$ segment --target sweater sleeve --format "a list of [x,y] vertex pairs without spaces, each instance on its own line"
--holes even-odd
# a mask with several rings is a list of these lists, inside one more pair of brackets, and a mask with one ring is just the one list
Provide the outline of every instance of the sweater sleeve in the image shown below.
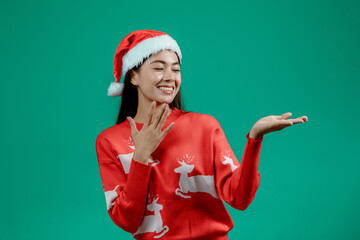
[[261,145],[264,136],[258,139],[253,139],[249,137],[249,132],[246,136],[247,140],[240,165],[230,146],[221,127],[219,127],[216,132],[217,136],[213,139],[222,139],[214,142],[214,148],[215,182],[219,196],[232,207],[239,210],[245,210],[253,200],[256,192],[260,183],[260,174],[258,169]]
[[147,195],[151,166],[138,162],[131,158],[130,170],[126,175],[120,162],[112,148],[110,143],[105,137],[98,137],[96,141],[96,149],[98,160],[101,180],[105,196],[107,211],[110,217],[115,224],[124,230],[131,233],[135,233],[142,221],[146,209],[147,199]]

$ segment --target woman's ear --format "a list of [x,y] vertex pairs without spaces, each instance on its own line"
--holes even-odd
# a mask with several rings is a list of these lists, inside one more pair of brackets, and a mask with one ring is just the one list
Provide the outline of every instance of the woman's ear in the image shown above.
[[131,83],[135,86],[139,85],[138,80],[137,81],[138,76],[136,72],[135,71],[131,69],[130,80]]

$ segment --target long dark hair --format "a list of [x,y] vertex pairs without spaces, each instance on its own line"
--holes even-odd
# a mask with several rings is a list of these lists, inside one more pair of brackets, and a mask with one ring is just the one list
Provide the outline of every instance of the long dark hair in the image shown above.
[[[136,66],[129,70],[126,74],[124,80],[124,86],[121,103],[119,112],[116,124],[119,124],[126,120],[127,115],[133,118],[134,118],[137,112],[138,102],[138,96],[137,87],[131,83],[130,78],[131,80],[131,74],[133,74],[133,71],[138,72],[140,71],[141,66],[145,61],[147,59],[153,55],[152,53],[150,56],[143,59],[142,63],[138,66]],[[169,105],[169,106],[172,110],[175,106],[177,109],[184,110],[181,98],[181,87],[174,99]],[[179,62],[180,64],[180,60],[178,56],[177,55]]]

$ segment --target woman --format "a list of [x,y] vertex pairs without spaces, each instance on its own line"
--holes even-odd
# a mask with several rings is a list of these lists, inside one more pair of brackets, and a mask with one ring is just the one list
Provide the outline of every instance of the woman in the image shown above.
[[[267,116],[257,121],[246,136],[247,140],[242,159],[240,164],[230,147],[218,121],[211,115],[182,111],[180,94],[181,78],[180,69],[182,55],[176,41],[165,33],[151,30],[139,30],[131,33],[122,40],[116,51],[114,65],[115,83],[111,83],[107,94],[111,96],[122,96],[122,100],[117,124],[101,132],[96,140],[96,148],[101,178],[106,200],[108,213],[115,224],[124,230],[131,233],[135,239],[228,239],[228,232],[233,228],[233,222],[223,203],[223,200],[236,209],[245,210],[254,198],[260,182],[260,175],[258,168],[261,144],[264,134],[282,129],[297,123],[308,121],[306,116],[290,120],[291,113],[286,113],[280,116]],[[124,84],[120,83],[121,71],[125,77]]]

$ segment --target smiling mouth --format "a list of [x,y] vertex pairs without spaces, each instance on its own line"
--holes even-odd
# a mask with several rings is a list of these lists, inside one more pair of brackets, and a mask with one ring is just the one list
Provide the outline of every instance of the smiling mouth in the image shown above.
[[167,87],[166,89],[158,87],[158,89],[165,93],[169,94],[173,93],[174,89],[174,87],[171,87],[171,89]]
[[175,87],[173,86],[168,85],[164,85],[162,86],[158,86],[158,88],[162,87],[163,88],[172,88],[174,90]]

